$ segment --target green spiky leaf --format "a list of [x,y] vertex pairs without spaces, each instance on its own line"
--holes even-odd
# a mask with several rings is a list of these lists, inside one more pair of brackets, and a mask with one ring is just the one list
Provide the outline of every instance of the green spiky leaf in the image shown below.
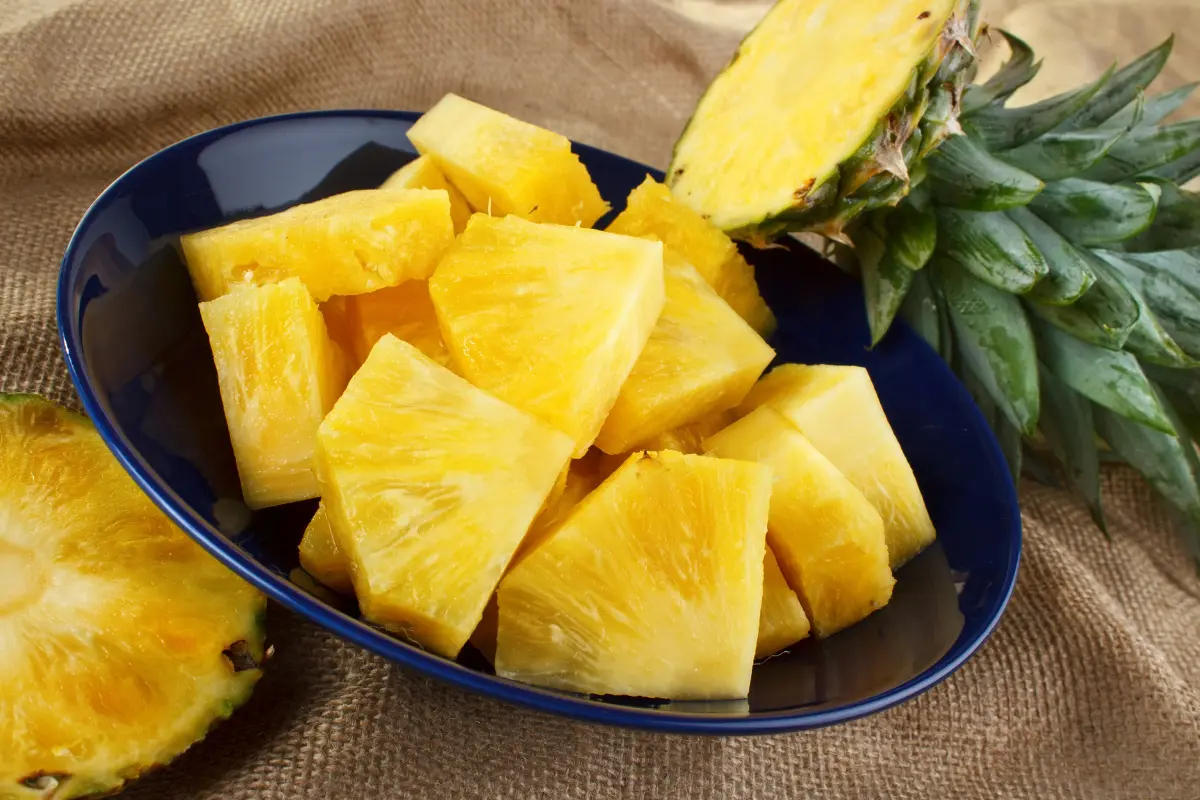
[[1094,402],[1130,419],[1166,432],[1173,432],[1172,427],[1158,403],[1156,395],[1134,356],[1127,352],[1110,350],[1087,343],[1039,320],[1034,326],[1039,353],[1045,366],[1070,387]]
[[1049,267],[1034,243],[1017,224],[1004,214],[970,211],[943,207],[938,209],[938,252],[964,267],[981,280],[1010,294],[1023,294],[1029,292],[1049,271]]
[[1150,175],[1171,181],[1177,184],[1182,185],[1200,176],[1200,149],[1168,164],[1149,171]]
[[899,204],[887,219],[888,245],[898,263],[914,272],[924,268],[932,256],[935,249],[937,238],[937,218],[929,207],[923,204],[921,198],[925,187],[917,187],[909,196],[908,200]]
[[1087,292],[1095,281],[1095,276],[1088,264],[1087,258],[1057,232],[1025,207],[1008,210],[1008,215],[1030,238],[1047,263],[1049,270],[1045,278],[1034,287],[1030,294],[1038,302],[1051,305],[1071,305]]
[[1075,114],[1094,96],[1113,75],[1114,69],[1110,68],[1096,81],[1065,93],[1025,106],[1011,108],[995,104],[982,108],[970,115],[965,125],[972,133],[980,138],[987,149],[996,152],[1012,149],[1031,141],[1053,130]]
[[915,272],[900,264],[891,246],[891,239],[886,240],[869,226],[864,226],[854,233],[854,246],[859,258],[860,270],[873,346],[877,345],[887,333],[912,283]]
[[1124,135],[1124,131],[1094,129],[1074,132],[1052,133],[1002,154],[998,157],[1006,162],[1047,182],[1077,176],[1101,160]]
[[1041,180],[993,156],[971,136],[952,137],[928,159],[930,189],[937,202],[945,206],[980,211],[995,211],[1026,205],[1043,190],[1044,184]]
[[1173,46],[1173,36],[1162,44],[1115,73],[1100,91],[1095,94],[1083,108],[1061,126],[1060,130],[1075,130],[1093,128],[1107,121],[1137,98],[1159,74],[1165,64]]
[[952,338],[948,313],[944,308],[939,294],[935,290],[927,273],[923,271],[914,274],[913,282],[899,310],[899,315],[936,351],[948,362],[952,354]]
[[1143,361],[1174,368],[1188,368],[1200,366],[1200,361],[1193,358],[1172,338],[1150,306],[1145,294],[1146,275],[1142,270],[1127,261],[1118,254],[1105,251],[1094,252],[1113,268],[1117,279],[1121,280],[1139,305],[1139,318],[1123,347]]
[[1020,432],[997,407],[989,391],[982,380],[964,363],[955,364],[955,369],[996,438],[1010,471],[1010,476],[1015,484],[1019,483],[1023,462],[1022,437]]
[[1010,57],[996,74],[983,84],[970,87],[963,98],[963,112],[969,114],[1010,96],[1033,79],[1041,68],[1041,61],[1034,63],[1034,53],[1031,47],[1018,37],[1006,31],[1000,30],[1001,34],[1008,43],[1011,53]]
[[1030,324],[1018,299],[975,278],[952,261],[936,256],[933,265],[950,313],[957,342],[964,361],[979,377],[998,406],[1013,424],[1028,435],[1033,435],[1037,428],[1039,402],[1036,353]]
[[1121,260],[1139,269],[1142,274],[1142,292],[1146,302],[1170,337],[1192,358],[1200,358],[1200,259],[1186,251],[1169,251],[1156,253],[1119,253]]
[[1200,83],[1192,83],[1144,100],[1140,98],[1136,99],[1104,123],[1101,127],[1127,129],[1141,125],[1156,125],[1177,111],[1198,87]]
[[1200,148],[1200,120],[1189,120],[1171,125],[1138,127],[1128,133],[1110,149],[1106,156],[1086,171],[1082,177],[1092,180],[1110,182],[1125,180],[1175,162]]
[[1047,443],[1063,470],[1068,484],[1085,502],[1093,519],[1103,532],[1108,532],[1100,493],[1099,470],[1100,461],[1096,441],[1091,403],[1064,383],[1044,367],[1040,371],[1042,430]]
[[1185,249],[1200,246],[1200,195],[1180,188],[1170,181],[1155,179],[1155,183],[1159,186],[1161,193],[1155,218],[1150,227],[1132,239],[1122,242],[1123,250],[1130,252],[1142,252]]
[[1069,306],[1051,306],[1035,302],[1029,304],[1030,309],[1035,315],[1075,337],[1107,349],[1121,350],[1139,321],[1139,305],[1124,283],[1115,276],[1112,269],[1088,251],[1078,250],[1088,261],[1096,282],[1077,302]]
[[1045,190],[1032,201],[1031,209],[1061,234],[1079,245],[1101,245],[1128,239],[1144,231],[1153,222],[1157,205],[1156,193],[1142,184],[1108,184],[1076,178],[1068,178],[1047,184]]

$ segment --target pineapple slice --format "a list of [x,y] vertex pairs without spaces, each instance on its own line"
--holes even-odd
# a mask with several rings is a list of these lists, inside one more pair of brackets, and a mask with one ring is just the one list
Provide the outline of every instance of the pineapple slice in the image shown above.
[[935,531],[914,475],[882,409],[867,370],[852,366],[807,366],[788,363],[773,370],[754,387],[740,408],[743,413],[767,404],[787,417],[871,502],[885,521],[891,567],[896,570],[934,541]]
[[659,318],[596,439],[596,446],[607,454],[624,453],[646,444],[654,437],[739,405],[774,357],[774,350],[720,298],[691,265],[668,258],[665,276],[665,304]]
[[444,190],[355,190],[273,214],[181,236],[181,248],[200,301],[215,300],[239,283],[271,284],[293,276],[299,278],[317,301],[324,302],[333,296],[366,293],[411,279],[427,278],[454,237],[448,195]]
[[421,154],[430,156],[444,175],[460,190],[475,210],[498,216],[513,215],[536,222],[591,226],[609,209],[567,138],[449,93],[413,125],[407,136]]
[[396,189],[439,189],[447,192],[450,203],[450,212],[455,235],[463,231],[473,211],[465,198],[453,185],[448,182],[429,156],[420,156],[415,159],[391,175],[379,188],[387,190]]
[[110,794],[141,773],[172,760],[248,699],[262,673],[265,598],[212,558],[167,519],[125,473],[87,419],[32,396],[0,395],[0,687],[0,796],[7,798],[71,798]]
[[322,315],[301,281],[294,278],[260,287],[244,286],[199,307],[214,356],[222,401],[246,504],[255,509],[316,497],[320,493],[312,463],[317,427],[345,385],[346,376],[330,341]]
[[890,600],[894,581],[889,565],[882,519],[865,497],[782,415],[770,408],[761,408],[705,441],[708,453],[717,457],[743,459],[768,465],[774,471],[774,490],[771,498],[768,540],[789,585],[795,589],[818,638],[825,638],[868,616]]
[[355,590],[364,617],[445,656],[454,658],[470,635],[505,568],[569,458],[572,445],[568,436],[474,387],[398,338],[387,333],[376,345],[318,431],[317,459],[325,504],[336,542],[346,553]]
[[810,623],[796,594],[786,582],[773,551],[768,547],[765,554],[764,569],[763,598],[759,624],[755,658],[761,659],[779,652],[809,635]]
[[583,228],[531,223],[515,217],[497,218],[477,214],[440,264],[428,287],[457,371],[475,385],[569,434],[576,443],[575,456],[582,456],[594,440],[648,338],[664,305],[662,246],[658,243]]
[[626,208],[606,229],[610,232],[633,236],[653,238],[664,242],[667,252],[693,265],[716,292],[748,323],[765,337],[775,329],[775,319],[759,292],[753,271],[732,240],[713,224],[674,198],[666,186],[648,178],[628,196]]
[[553,534],[510,571],[500,584],[496,672],[501,676],[567,691],[677,699],[733,699],[748,695],[762,595],[765,536],[771,481],[770,469],[750,463],[665,452],[635,455],[581,503]]
[[322,501],[304,532],[299,548],[299,561],[304,570],[327,587],[339,593],[348,595],[353,593],[348,560],[333,534],[325,504]]

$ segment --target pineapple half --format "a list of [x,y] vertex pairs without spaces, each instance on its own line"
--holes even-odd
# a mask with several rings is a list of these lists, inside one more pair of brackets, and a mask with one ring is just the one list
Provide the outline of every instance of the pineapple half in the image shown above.
[[479,621],[486,603],[529,527],[569,460],[573,442],[568,436],[476,388],[389,333],[380,340],[320,426],[317,438],[317,461],[323,499],[335,541],[348,559],[352,582],[364,617],[441,655],[455,657]]
[[429,156],[454,186],[461,191],[475,211],[501,216],[512,215],[533,221],[590,227],[609,210],[588,172],[565,137],[450,93],[446,95],[417,121],[407,133],[410,140],[421,154]]
[[844,226],[865,209],[893,203],[908,192],[911,166],[955,129],[961,89],[973,66],[977,0],[780,0],[741,44],[728,66],[708,88],[676,145],[666,181],[678,199],[734,237],[762,244],[786,230],[813,230],[839,237]]
[[31,396],[0,394],[0,647],[0,683],[6,696],[0,707],[0,797],[16,800],[58,800],[111,793],[144,771],[171,761],[247,700],[260,676],[264,652],[264,598],[213,559],[168,520],[126,475],[86,418]]
[[407,190],[364,190],[347,192],[263,217],[249,219],[182,236],[180,245],[197,294],[202,302],[218,298],[238,283],[269,284],[291,277],[300,278],[316,300],[322,303],[331,297],[369,292],[415,278],[427,278],[454,237],[450,203],[446,190],[411,189]]
[[534,684],[576,692],[688,700],[745,698],[748,694],[762,599],[766,525],[771,489],[771,470],[753,463],[664,452],[635,455],[584,500],[549,538],[524,558],[502,581],[498,594],[499,617],[495,667],[498,675]]
[[398,189],[426,189],[443,190],[447,192],[450,204],[450,212],[455,234],[462,233],[473,211],[462,193],[447,181],[430,156],[420,156],[392,174],[379,188],[387,190]]
[[532,223],[513,216],[498,218],[477,214],[443,259],[428,286],[456,371],[476,386],[564,431],[576,442],[575,457],[582,456],[592,444],[652,331],[664,305],[663,249],[661,243],[578,227]]

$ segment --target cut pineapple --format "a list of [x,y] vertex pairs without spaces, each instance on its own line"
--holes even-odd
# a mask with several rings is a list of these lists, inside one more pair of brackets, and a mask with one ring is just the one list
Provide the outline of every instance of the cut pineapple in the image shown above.
[[353,341],[353,353],[359,364],[365,361],[375,343],[386,333],[390,333],[416,347],[433,360],[444,366],[450,365],[450,354],[442,337],[426,281],[413,280],[405,282],[397,286],[349,298],[352,309]]
[[337,544],[346,552],[355,589],[364,617],[447,657],[455,657],[471,633],[506,566],[568,460],[572,445],[569,437],[476,388],[423,355],[416,348],[389,334],[380,340],[319,428],[317,454],[323,497]]
[[663,242],[668,252],[693,265],[716,292],[748,323],[763,335],[768,335],[775,328],[775,318],[759,293],[753,270],[731,239],[713,224],[674,198],[667,187],[649,177],[628,196],[626,209],[606,228],[611,232],[634,236],[654,238]]
[[796,594],[787,583],[772,550],[768,547],[765,554],[763,596],[755,655],[755,659],[761,659],[779,652],[809,635],[810,623]]
[[935,531],[914,475],[882,409],[868,373],[859,366],[810,366],[787,364],[774,369],[756,385],[740,408],[744,412],[767,404],[788,418],[873,504],[885,522],[891,567],[897,569],[934,541]]
[[450,211],[455,234],[461,233],[473,212],[464,196],[452,185],[447,180],[429,156],[420,156],[391,175],[379,188],[384,189],[438,189],[447,191],[450,204]]
[[499,613],[496,672],[505,677],[568,691],[678,699],[725,699],[745,697],[748,693],[761,603],[770,471],[757,464],[666,452],[635,455],[581,503],[558,529],[503,579],[498,594]]
[[718,457],[744,459],[768,465],[774,471],[774,488],[771,498],[768,540],[789,585],[795,589],[817,636],[822,639],[866,617],[889,601],[894,583],[889,564],[882,519],[869,502],[788,420],[771,408],[761,408],[706,441],[707,452]]
[[0,687],[0,797],[65,799],[111,793],[147,769],[169,762],[245,701],[262,673],[264,598],[213,559],[168,520],[122,470],[87,419],[30,396],[0,395]]
[[499,216],[513,215],[533,221],[590,227],[609,210],[587,170],[571,149],[571,142],[562,136],[449,93],[415,123],[407,135],[420,153],[429,155],[444,175],[463,193],[475,210]]
[[665,280],[665,306],[595,441],[598,448],[609,454],[623,453],[647,444],[652,438],[738,405],[774,357],[774,350],[713,291],[695,269],[685,263],[668,259]]
[[313,577],[329,588],[343,594],[352,594],[353,590],[347,558],[334,537],[324,502],[322,501],[304,532],[299,548],[300,565]]
[[318,496],[318,484],[312,465],[317,427],[343,388],[346,378],[327,333],[324,318],[302,283],[296,278],[261,287],[243,286],[215,300],[199,305],[214,357],[225,415],[247,506],[256,509]]
[[181,237],[181,247],[196,291],[201,301],[214,300],[239,283],[270,284],[292,277],[300,278],[316,300],[323,302],[336,295],[355,295],[398,284],[404,280],[428,278],[454,236],[448,196],[445,191],[419,189],[409,190],[364,190],[343,193],[268,216],[241,221]]
[[704,452],[703,440],[736,421],[738,415],[732,410],[725,410],[708,415],[690,424],[672,430],[652,438],[645,446],[648,451],[670,450],[687,454],[700,454]]
[[575,456],[581,456],[591,445],[648,338],[664,304],[662,247],[659,243],[575,227],[531,223],[514,217],[498,218],[476,215],[440,264],[429,286],[442,331],[458,372],[478,387],[568,433],[576,443]]

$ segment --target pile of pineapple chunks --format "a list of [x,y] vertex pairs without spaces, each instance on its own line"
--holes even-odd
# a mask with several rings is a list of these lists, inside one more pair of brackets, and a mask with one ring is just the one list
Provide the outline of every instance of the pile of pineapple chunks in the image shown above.
[[377,189],[349,192],[267,216],[183,236],[181,244],[209,336],[245,502],[256,509],[319,497],[321,502],[299,548],[303,568],[333,591],[355,594],[364,619],[451,659],[471,640],[504,677],[573,692],[688,700],[746,698],[753,664],[812,634],[827,638],[889,602],[897,568],[934,540],[934,530],[914,478],[865,371],[858,367],[783,365],[762,376],[775,354],[764,338],[775,324],[748,264],[730,239],[649,177],[628,196],[626,208],[603,232],[592,227],[609,209],[566,138],[450,94],[412,126],[409,136],[420,155]]

